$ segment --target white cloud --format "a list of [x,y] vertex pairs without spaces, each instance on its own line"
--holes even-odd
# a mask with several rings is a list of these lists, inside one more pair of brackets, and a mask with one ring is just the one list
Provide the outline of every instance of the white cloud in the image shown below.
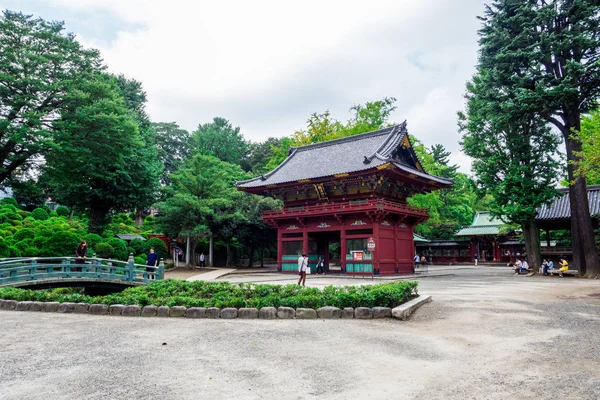
[[464,84],[471,76],[476,59],[478,22],[475,17],[482,11],[482,0],[461,0],[460,4],[441,0],[304,1],[300,2],[257,1],[70,0],[47,0],[48,4],[65,10],[89,13],[108,12],[129,24],[110,41],[89,35],[79,37],[86,45],[99,48],[110,70],[141,80],[148,94],[150,115],[154,121],[175,121],[189,130],[219,115],[240,126],[244,135],[255,142],[271,136],[283,136],[303,127],[309,114],[329,109],[336,118],[346,120],[351,105],[391,96],[398,98],[394,121],[408,120],[410,131],[427,145],[441,143],[454,153],[459,152],[456,113],[463,105]]

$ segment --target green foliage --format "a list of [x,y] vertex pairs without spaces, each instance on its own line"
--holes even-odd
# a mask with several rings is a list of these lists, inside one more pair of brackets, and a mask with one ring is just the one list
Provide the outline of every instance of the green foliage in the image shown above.
[[175,280],[155,281],[146,286],[127,289],[120,293],[111,294],[107,296],[92,297],[73,292],[60,290],[35,291],[11,288],[0,288],[0,298],[21,301],[43,301],[80,302],[113,305],[118,304],[146,306],[147,305],[168,306],[236,308],[251,307],[261,308],[283,306],[309,308],[319,308],[324,306],[345,307],[395,307],[405,302],[417,293],[417,282],[402,281],[373,285],[338,287],[329,286],[322,289],[303,287],[296,285],[234,284],[226,282],[209,282],[199,281],[191,282]]
[[47,22],[40,18],[36,19],[29,15],[4,10],[0,18],[0,97],[0,149],[0,184],[12,175],[13,171],[26,165],[32,158],[45,153],[49,148],[56,130],[47,128],[65,104],[64,98],[73,95],[78,82],[87,80],[89,74],[101,68],[101,60],[97,51],[83,49],[72,34],[65,34],[62,22]]
[[144,254],[146,246],[143,240],[137,238],[132,240],[131,240],[129,244],[133,251],[135,256],[139,255]]
[[48,196],[43,188],[44,184],[38,180],[19,180],[14,177],[7,181],[7,186],[11,187],[14,196],[17,202],[22,205],[28,210],[43,206]]
[[576,152],[576,156],[580,157],[581,161],[574,163],[577,167],[577,174],[586,178],[587,184],[591,185],[600,184],[600,146],[598,145],[600,142],[600,109],[596,109],[584,117],[581,124],[581,130],[578,134],[575,131],[574,137],[581,142],[582,149],[581,152]]
[[49,217],[49,215],[47,211],[42,208],[37,208],[33,210],[30,215],[35,219],[37,220],[44,221],[48,219]]
[[66,217],[69,216],[70,212],[70,210],[68,207],[64,206],[59,206],[55,210],[58,216],[62,216]]
[[192,145],[191,134],[186,130],[181,128],[174,122],[172,123],[152,123],[152,128],[154,132],[155,143],[157,148],[157,158],[164,167],[160,180],[163,185],[169,185],[171,181],[169,176],[177,171],[183,163],[183,159],[189,154]]
[[166,259],[168,255],[167,252],[167,248],[165,244],[161,239],[157,238],[151,238],[144,243],[144,252],[145,254],[149,253],[150,248],[154,246],[155,253],[157,253],[160,261],[161,257],[162,259]]
[[193,155],[197,154],[215,157],[222,161],[232,164],[241,165],[243,158],[246,154],[247,144],[240,132],[240,127],[233,127],[229,121],[223,118],[215,117],[213,122],[199,125],[197,130],[192,135],[192,139],[193,146],[190,153]]
[[91,233],[84,236],[84,240],[87,242],[89,250],[90,249],[95,249],[95,246],[103,241],[103,239],[100,235]]
[[7,197],[0,199],[0,204],[3,205],[12,205],[16,208],[20,207],[19,206],[18,202],[13,198]]
[[[36,255],[40,257],[57,257],[74,256],[76,247],[80,244],[80,237],[76,233],[68,231],[58,231],[44,230],[37,233],[32,243],[38,250]],[[23,254],[27,256],[31,254]]]
[[3,241],[1,236],[0,239],[0,258],[6,258],[10,257],[10,249],[8,245],[4,239]]
[[16,232],[13,237],[18,241],[20,241],[26,239],[32,239],[35,237],[35,233],[33,229],[27,228],[23,228]]
[[106,243],[110,245],[114,250],[114,258],[119,260],[124,261],[128,260],[129,254],[127,250],[127,242],[121,239],[117,238],[111,238],[107,240],[106,239]]
[[105,258],[103,259],[113,258],[115,254],[115,250],[110,244],[101,242],[99,243],[98,243],[94,246],[94,250],[99,258]]
[[134,263],[137,264],[146,264],[147,256],[143,254],[135,257],[134,258]]

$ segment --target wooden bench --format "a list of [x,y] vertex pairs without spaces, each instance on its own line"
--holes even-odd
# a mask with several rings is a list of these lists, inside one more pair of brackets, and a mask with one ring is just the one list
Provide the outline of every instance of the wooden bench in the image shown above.
[[[569,269],[565,271],[563,271],[563,275],[567,275],[578,276],[579,274],[579,270]],[[559,273],[559,269],[555,269],[557,268],[550,270],[547,271],[549,275],[558,275]]]

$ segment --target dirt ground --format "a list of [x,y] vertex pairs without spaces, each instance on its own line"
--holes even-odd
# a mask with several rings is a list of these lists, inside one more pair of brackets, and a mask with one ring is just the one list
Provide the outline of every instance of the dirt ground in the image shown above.
[[420,293],[433,295],[434,301],[420,308],[409,321],[383,320],[364,321],[352,320],[217,320],[151,319],[0,311],[0,399],[154,399],[524,399],[599,399],[600,392],[600,282],[581,279],[513,276],[506,268],[484,268],[457,270],[450,275],[419,279]]

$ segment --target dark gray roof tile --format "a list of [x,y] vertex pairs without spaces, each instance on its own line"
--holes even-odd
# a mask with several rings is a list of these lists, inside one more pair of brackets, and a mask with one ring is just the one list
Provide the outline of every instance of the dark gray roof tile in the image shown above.
[[[552,203],[542,206],[537,209],[537,213],[536,220],[570,219],[571,215],[570,208],[570,201],[568,193],[568,189],[560,189],[562,195],[556,198]],[[587,187],[588,191],[588,198],[590,214],[596,216],[600,215],[600,185],[591,185]]]

